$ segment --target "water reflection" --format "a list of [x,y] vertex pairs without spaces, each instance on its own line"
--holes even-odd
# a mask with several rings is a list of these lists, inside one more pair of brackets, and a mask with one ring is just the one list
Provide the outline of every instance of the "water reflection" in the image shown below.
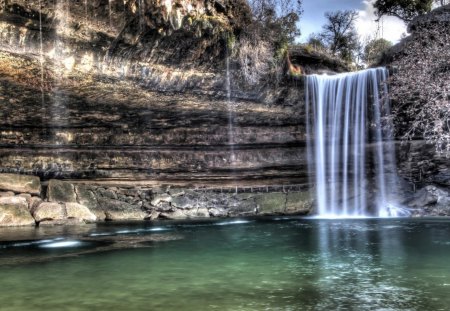
[[[422,269],[425,265],[442,272],[442,257],[436,255],[442,252],[432,248],[430,242],[438,236],[438,240],[450,232],[447,228],[432,223],[433,230],[426,230],[423,224],[414,222],[369,220],[353,221],[317,221],[314,226],[317,247],[317,273],[314,286],[321,298],[316,304],[319,309],[332,307],[339,309],[354,308],[355,304],[361,309],[372,309],[376,306],[383,306],[395,310],[404,309],[421,310],[429,310],[435,302],[421,284],[426,279],[434,279],[433,273],[428,269]],[[440,276],[449,281],[450,276],[447,272]],[[330,295],[329,292],[338,292],[338,295]],[[439,284],[427,284],[433,288]],[[444,252],[449,255],[449,248]]]

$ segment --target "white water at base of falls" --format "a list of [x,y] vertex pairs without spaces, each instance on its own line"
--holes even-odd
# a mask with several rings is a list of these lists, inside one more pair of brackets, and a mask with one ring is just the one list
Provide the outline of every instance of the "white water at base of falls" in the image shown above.
[[396,208],[391,198],[396,186],[395,161],[395,153],[389,123],[390,110],[386,82],[389,73],[383,67],[351,73],[332,75],[312,75],[306,77],[306,106],[308,141],[308,159],[310,176],[314,176],[316,192],[317,216],[325,218],[353,218],[374,216],[379,217],[401,216],[401,209]]

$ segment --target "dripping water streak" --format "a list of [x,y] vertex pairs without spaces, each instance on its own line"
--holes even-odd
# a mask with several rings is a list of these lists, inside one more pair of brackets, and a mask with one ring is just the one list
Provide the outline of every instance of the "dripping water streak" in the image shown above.
[[141,33],[142,33],[144,28],[143,25],[143,13],[142,0],[139,0],[138,2],[138,6],[139,22],[139,28]]
[[44,63],[43,46],[43,42],[42,21],[42,9],[41,0],[39,0],[38,4],[39,6],[39,34],[40,32],[39,41],[40,45],[39,49],[40,55],[41,78],[41,102],[43,108],[45,106],[44,85]]
[[112,22],[112,0],[108,0],[108,4],[109,16],[109,22],[111,30],[112,30],[113,25]]
[[230,158],[232,163],[235,161],[234,144],[233,129],[234,131],[233,124],[233,116],[234,114],[233,107],[231,99],[231,87],[230,66],[230,62],[229,58],[230,58],[228,49],[227,48],[226,67],[226,88],[228,115],[228,142],[230,150],[231,158]]
[[84,0],[85,16],[86,22],[88,19],[88,0]]

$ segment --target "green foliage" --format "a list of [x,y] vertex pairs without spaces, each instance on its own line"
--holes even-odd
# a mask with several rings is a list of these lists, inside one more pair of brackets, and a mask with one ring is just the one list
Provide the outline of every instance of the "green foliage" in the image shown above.
[[311,34],[307,41],[307,46],[311,47],[313,50],[320,51],[322,52],[327,50],[325,43],[323,41],[322,37],[318,34],[312,33],[314,34]]
[[426,13],[431,11],[433,2],[435,0],[376,0],[374,4],[376,11],[377,16],[380,17],[387,15],[395,16],[401,19],[406,22],[410,21],[415,17]]
[[314,46],[310,44],[306,44],[304,47],[305,51],[310,54],[315,51],[315,50]]
[[276,61],[282,61],[286,56],[288,51],[289,45],[289,44],[285,42],[285,43],[279,45],[278,49],[275,50],[275,57]]
[[384,51],[391,47],[392,46],[392,42],[382,38],[378,39],[375,39],[368,42],[364,49],[364,51],[363,60],[369,65],[375,64],[379,59]]
[[277,48],[286,43],[293,43],[296,37],[301,34],[298,24],[300,17],[303,13],[302,4],[302,0],[284,0],[280,1],[270,0],[250,0],[250,4],[254,15],[254,21],[258,26],[261,37],[270,38],[271,41],[274,41]]
[[227,47],[229,51],[231,51],[233,50],[236,43],[236,37],[233,32],[229,32],[226,37]]
[[302,0],[249,0],[253,15],[253,19],[251,24],[238,34],[237,56],[241,74],[245,81],[251,85],[255,85],[264,80],[278,83],[283,75],[288,48],[300,34],[298,23],[300,17],[303,12],[302,7]]
[[327,22],[323,27],[323,31],[318,35],[320,39],[332,55],[339,57],[343,60],[348,63],[354,62],[360,46],[359,38],[356,31],[354,24],[357,18],[357,12],[352,10],[328,12],[325,15]]

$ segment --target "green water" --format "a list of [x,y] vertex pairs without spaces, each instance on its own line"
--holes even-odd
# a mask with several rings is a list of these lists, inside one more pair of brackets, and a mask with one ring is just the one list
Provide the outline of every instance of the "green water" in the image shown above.
[[[0,293],[0,307],[1,311],[18,310],[343,310],[450,310],[450,222],[443,220],[345,220],[279,219],[273,218],[230,223],[226,221],[195,223],[123,224],[107,224],[77,229],[58,228],[21,231],[0,231]],[[12,236],[20,237],[21,241],[13,241]],[[68,240],[73,244],[62,248]]]

